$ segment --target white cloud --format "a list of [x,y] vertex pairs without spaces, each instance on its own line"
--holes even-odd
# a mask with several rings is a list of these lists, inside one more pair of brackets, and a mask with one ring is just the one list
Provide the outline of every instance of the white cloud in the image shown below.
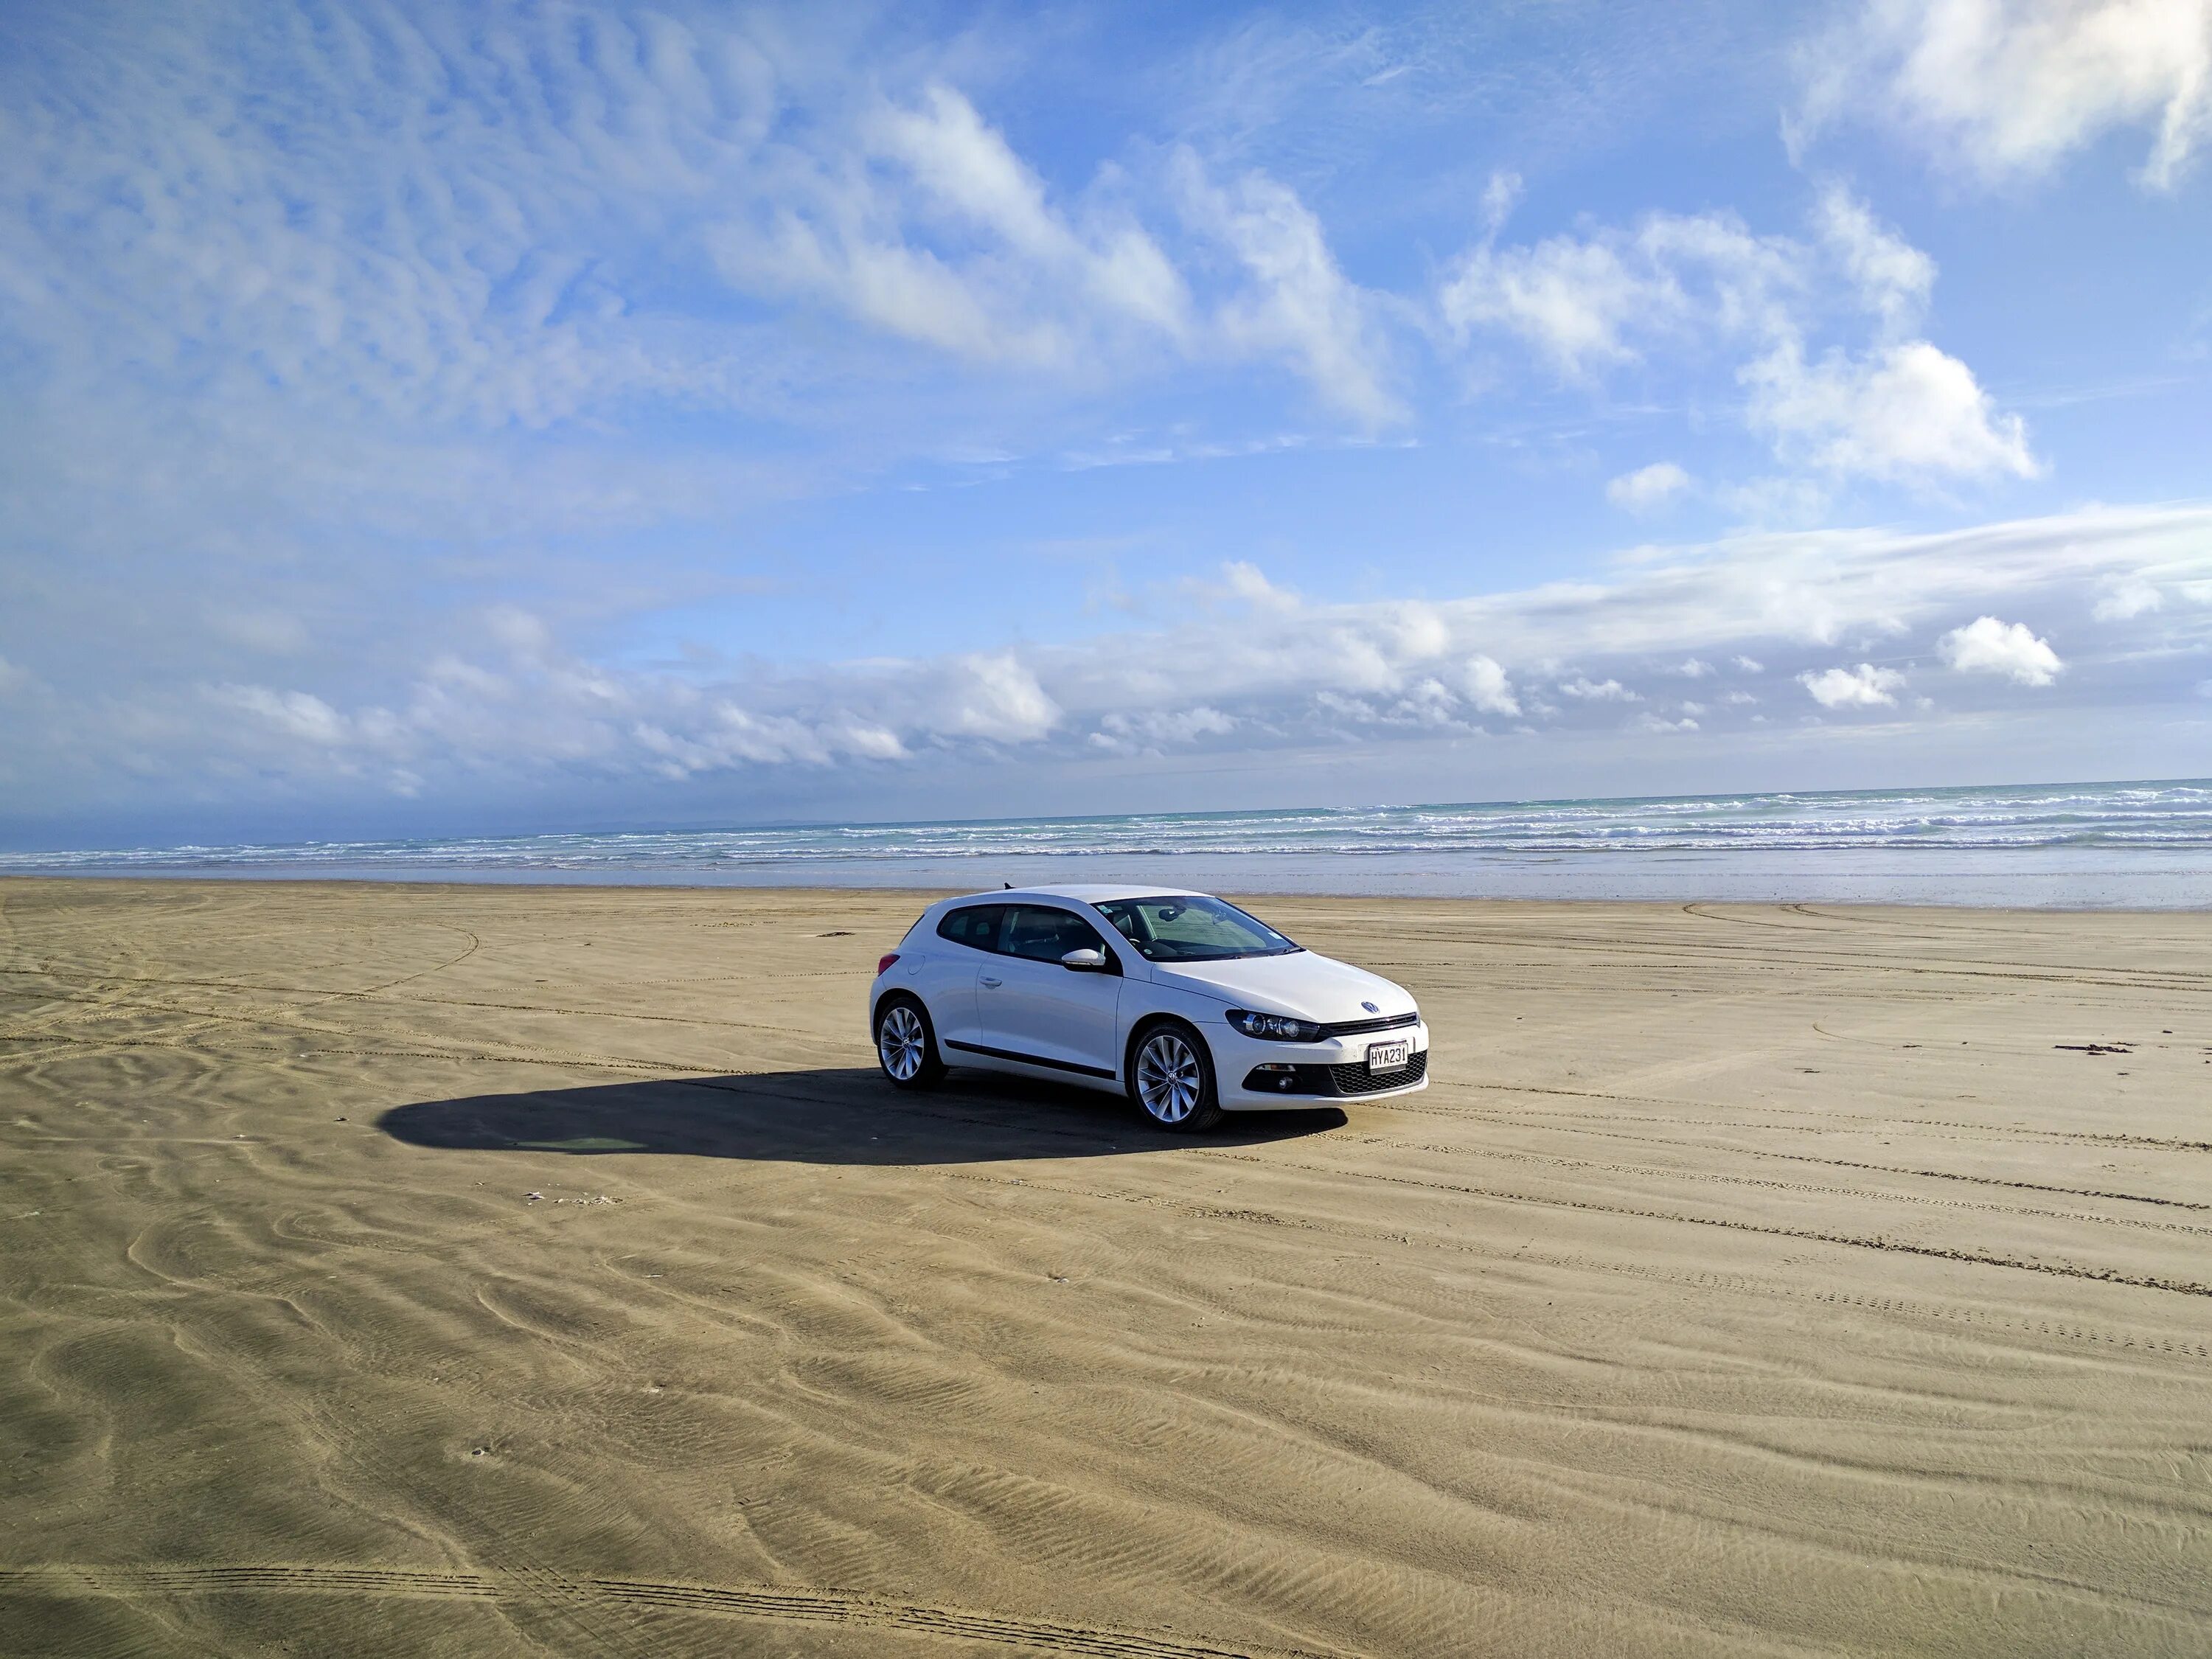
[[[971,763],[1235,745],[1242,751],[1467,732],[1495,716],[1528,725],[1545,744],[1602,741],[1626,715],[1697,720],[1711,738],[1760,711],[1723,697],[1692,710],[1673,700],[1686,681],[1668,666],[1757,656],[1838,712],[1895,707],[1904,677],[1867,663],[1835,667],[1838,642],[1948,626],[1960,616],[2086,611],[2094,594],[2136,577],[2212,593],[2212,507],[2084,513],[1923,537],[1868,531],[1760,535],[1674,550],[1635,549],[1596,577],[1450,599],[1249,605],[1236,615],[1178,606],[1167,625],[992,652],[801,665],[728,665],[713,675],[595,663],[574,654],[541,619],[510,611],[485,619],[468,647],[376,687],[347,690],[342,664],[303,684],[151,688],[137,696],[65,696],[43,690],[40,720],[0,721],[0,769],[55,797],[54,778],[127,775],[134,790],[194,792],[212,777],[250,775],[270,788],[303,790],[322,777],[404,792],[472,792],[550,779],[686,778],[763,769],[931,768],[949,755]],[[2048,707],[2103,708],[2120,675],[2172,696],[2172,649],[2212,646],[2212,607],[2191,607],[2131,636],[2126,621],[2105,624],[2104,655],[2072,663]],[[1532,674],[1560,684],[1556,707],[1528,692]]]
[[1812,697],[1824,708],[1833,709],[1862,707],[1895,706],[1895,692],[1905,685],[1905,677],[1899,672],[1863,663],[1855,669],[1834,666],[1818,672],[1805,672],[1797,677]]
[[1087,740],[1091,747],[1112,753],[1158,753],[1170,747],[1188,746],[1211,737],[1224,736],[1237,729],[1237,720],[1217,709],[1201,706],[1182,710],[1154,712],[1134,715],[1114,713],[1105,714]]
[[[414,777],[574,767],[616,776],[640,770],[674,776],[756,765],[895,764],[953,750],[1136,752],[1234,740],[1248,745],[1326,740],[1346,729],[1473,730],[1484,715],[1534,721],[1559,741],[1656,702],[1701,722],[1755,717],[1741,693],[1693,708],[1668,702],[1693,668],[1723,660],[1754,672],[1747,644],[1831,710],[1895,707],[1905,677],[1872,664],[1833,666],[1834,641],[1896,634],[1985,606],[2087,609],[2088,596],[2148,570],[2174,587],[2212,579],[2212,508],[2080,514],[1929,537],[1864,532],[1769,535],[1623,558],[1608,578],[1446,600],[1254,605],[1226,628],[1218,613],[1050,646],[750,672],[714,682],[598,665],[566,654],[538,618],[507,611],[488,620],[477,655],[434,661],[394,698],[350,702],[322,690],[222,686],[210,695],[230,721],[185,721],[168,741],[186,774],[233,744],[272,768],[286,743],[298,768],[404,769]],[[1987,672],[2057,673],[2057,659],[2030,632],[1988,616],[1943,637],[1946,660]],[[89,751],[118,741],[94,709],[46,725],[52,740]],[[1552,668],[1559,708],[1516,688],[1504,663],[1561,664],[1594,665],[1579,672]],[[0,722],[0,763],[27,733]],[[2197,632],[2212,626],[2212,611],[2192,610]]]
[[1686,714],[1682,718],[1670,721],[1662,717],[1644,712],[1632,718],[1625,728],[1629,731],[1656,735],[1695,732],[1700,729],[1698,721]]
[[1474,251],[1439,294],[1440,307],[1446,323],[1463,337],[1479,325],[1495,325],[1517,334],[1547,357],[1565,377],[1580,379],[1599,368],[1631,360],[1636,355],[1624,341],[1631,324],[1647,318],[1655,308],[1679,309],[1680,300],[1667,284],[1631,271],[1613,246],[1558,237],[1532,248],[1496,251],[1486,246]]
[[1747,656],[1738,654],[1732,659],[1734,665],[1741,672],[1750,674],[1759,674],[1765,672],[1764,665],[1759,661]]
[[[58,25],[0,105],[0,271],[21,331],[79,398],[173,392],[204,422],[254,417],[296,447],[318,439],[340,466],[405,430],[470,436],[586,425],[599,438],[646,401],[678,414],[809,415],[912,376],[917,351],[979,374],[1019,372],[1087,389],[1184,365],[1274,361],[1311,380],[1326,404],[1365,428],[1398,418],[1372,300],[1341,274],[1319,222],[1287,186],[1255,172],[1206,197],[1205,241],[1176,235],[1191,202],[1164,166],[1139,179],[1103,159],[1087,180],[1051,182],[939,68],[959,52],[881,55],[759,17],[525,12],[479,29],[448,8],[353,10],[325,28],[295,28],[251,8],[188,8],[93,48]],[[830,310],[863,329],[793,328],[793,311]],[[395,465],[393,491],[419,496],[422,482]],[[640,495],[639,471],[598,461]],[[502,477],[512,461],[501,453],[478,462]]]
[[818,298],[873,326],[937,349],[975,359],[1066,369],[1110,355],[1119,330],[1188,348],[1194,328],[1191,297],[1182,276],[1156,240],[1126,214],[1096,209],[1078,218],[1048,201],[1044,182],[958,90],[938,82],[908,103],[883,102],[856,122],[848,154],[831,153],[784,169],[758,225],[737,218],[715,226],[708,236],[723,272],[739,286]]
[[1994,182],[2039,173],[2112,129],[2148,125],[2154,133],[2142,176],[2153,188],[2171,189],[2212,123],[2212,0],[1865,0],[1852,20],[1807,51],[1808,88],[1800,133],[1847,118],[1893,123],[1946,163]]
[[2139,577],[2119,579],[2107,585],[2092,608],[2092,615],[2099,621],[2124,621],[2163,608],[2163,595],[2157,585]]
[[1863,305],[1881,318],[1886,332],[1895,336],[1917,326],[1929,301],[1937,273],[1934,260],[1879,223],[1868,208],[1841,186],[1832,184],[1821,191],[1815,214],[1815,227],[1852,282]]
[[1588,237],[1558,235],[1531,246],[1498,248],[1485,241],[1462,258],[1437,292],[1438,310],[1447,326],[1463,341],[1479,329],[1496,329],[1520,337],[1571,380],[1638,357],[1638,342],[1693,329],[1729,334],[1773,327],[1784,295],[1801,281],[1802,251],[1784,239],[1754,237],[1733,215],[1655,215],[1647,217],[1632,232],[1606,229]]
[[1194,227],[1231,248],[1247,272],[1248,285],[1218,307],[1216,324],[1231,347],[1256,355],[1286,357],[1297,364],[1326,402],[1366,424],[1376,427],[1401,420],[1407,411],[1388,388],[1387,352],[1370,319],[1368,297],[1340,270],[1319,221],[1291,189],[1258,171],[1247,172],[1225,189],[1211,183],[1194,154],[1180,151],[1176,171],[1186,214]]
[[1666,672],[1686,678],[1698,679],[1711,677],[1716,672],[1711,663],[1692,656]]
[[1463,674],[1465,692],[1469,702],[1477,711],[1517,718],[1523,711],[1504,668],[1492,658],[1479,653],[1468,659]]
[[1641,700],[1638,694],[1628,690],[1617,679],[1608,678],[1601,682],[1594,682],[1585,676],[1578,676],[1573,679],[1559,683],[1557,688],[1565,696],[1582,702],[1636,702]]
[[1519,173],[1508,170],[1498,170],[1491,174],[1485,189],[1482,200],[1483,218],[1488,234],[1494,235],[1503,226],[1523,193],[1523,180]]
[[2004,623],[1986,614],[1972,623],[1950,630],[1938,641],[1938,652],[1954,671],[1998,673],[2027,686],[2048,686],[2065,666],[2045,640],[2037,637],[2026,624]]
[[1060,721],[1061,711],[1040,684],[1032,670],[1010,652],[967,654],[955,659],[939,677],[940,685],[924,721],[931,730],[1011,743],[1033,742],[1044,737]]
[[1775,436],[1778,446],[1826,471],[1905,482],[1947,477],[1984,479],[2004,475],[2033,478],[2042,470],[2028,448],[2025,425],[2017,415],[1999,416],[1967,366],[1923,340],[1880,349],[1870,360],[1836,354],[1808,365],[1793,342],[1745,368],[1742,377],[1751,392],[1751,419]]
[[1672,461],[1661,461],[1615,477],[1606,485],[1607,496],[1616,505],[1632,512],[1644,513],[1663,506],[1690,487],[1691,478],[1685,470]]
[[333,746],[349,741],[355,734],[356,726],[319,697],[303,691],[279,692],[258,686],[233,685],[218,688],[218,697],[242,712],[258,718],[282,734],[319,745]]
[[1127,219],[1107,216],[1085,236],[1047,205],[1042,182],[958,91],[940,83],[927,88],[919,108],[887,108],[874,123],[885,152],[904,161],[926,191],[1045,270],[1071,274],[1101,306],[1146,322],[1170,336],[1182,336],[1190,326],[1188,295],[1180,275],[1152,238]]
[[[1483,241],[1458,261],[1437,291],[1438,313],[1463,343],[1486,330],[1518,338],[1568,381],[1587,381],[1665,348],[1689,366],[1717,349],[1736,358],[1747,425],[1771,440],[1779,458],[1838,478],[1868,477],[1923,487],[1948,480],[2035,476],[2039,470],[2019,416],[1998,413],[1967,366],[1925,340],[1899,337],[1920,322],[1936,276],[1934,262],[1879,222],[1866,205],[1838,185],[1822,189],[1813,210],[1814,242],[1753,234],[1732,215],[1650,215],[1631,232],[1609,228],[1513,248]],[[1680,494],[1691,481],[1674,463],[1659,463],[1613,480],[1607,492],[1618,506],[1646,511]],[[1877,319],[1877,343],[1865,352],[1834,346],[1814,356],[1811,342],[1826,313],[1844,307]],[[1784,480],[1765,489],[1786,506],[1802,505],[1802,483]],[[1723,499],[1747,499],[1757,490],[1722,489]]]
[[1279,611],[1296,609],[1301,601],[1296,593],[1274,585],[1255,564],[1245,561],[1233,561],[1223,566],[1223,585],[1228,595],[1262,609]]

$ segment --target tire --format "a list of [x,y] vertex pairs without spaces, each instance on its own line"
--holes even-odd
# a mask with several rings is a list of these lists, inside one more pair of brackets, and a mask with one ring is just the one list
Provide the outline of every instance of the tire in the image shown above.
[[1212,1128],[1223,1117],[1210,1054],[1197,1030],[1178,1021],[1162,1020],[1141,1029],[1132,1042],[1126,1087],[1131,1102],[1154,1126],[1171,1133],[1196,1133]]
[[895,994],[884,999],[877,1012],[874,1036],[877,1056],[884,1077],[896,1087],[906,1090],[928,1088],[941,1080],[946,1069],[938,1048],[927,1011],[919,1000],[907,994]]

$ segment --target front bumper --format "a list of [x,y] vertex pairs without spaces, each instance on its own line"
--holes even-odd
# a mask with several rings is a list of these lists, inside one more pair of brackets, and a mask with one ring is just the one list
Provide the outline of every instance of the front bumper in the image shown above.
[[[1339,1101],[1370,1100],[1418,1091],[1426,1087],[1430,1036],[1425,1024],[1310,1043],[1276,1042],[1246,1037],[1225,1024],[1209,1030],[1219,1103],[1227,1110],[1258,1110]],[[1397,1070],[1376,1073],[1366,1066],[1368,1048],[1376,1042],[1402,1041],[1409,1042],[1408,1065]]]

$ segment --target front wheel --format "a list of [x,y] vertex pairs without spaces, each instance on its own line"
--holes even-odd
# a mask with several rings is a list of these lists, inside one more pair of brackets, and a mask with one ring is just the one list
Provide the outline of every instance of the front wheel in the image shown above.
[[1138,1042],[1129,1075],[1129,1092],[1135,1103],[1156,1125],[1173,1132],[1194,1133],[1212,1127],[1222,1117],[1212,1063],[1202,1040],[1189,1028],[1164,1024],[1144,1034]]
[[877,1015],[876,1045],[880,1066],[886,1078],[897,1088],[914,1089],[929,1086],[942,1079],[946,1067],[939,1054],[926,1009],[915,998],[901,995],[887,999]]

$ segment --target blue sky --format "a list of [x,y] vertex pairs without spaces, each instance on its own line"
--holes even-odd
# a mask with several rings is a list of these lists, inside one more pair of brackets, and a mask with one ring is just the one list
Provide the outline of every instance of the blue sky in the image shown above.
[[21,6],[0,51],[0,827],[17,846],[1834,786],[2212,774],[2212,0],[1863,0],[1802,5],[1529,2],[1472,7]]

